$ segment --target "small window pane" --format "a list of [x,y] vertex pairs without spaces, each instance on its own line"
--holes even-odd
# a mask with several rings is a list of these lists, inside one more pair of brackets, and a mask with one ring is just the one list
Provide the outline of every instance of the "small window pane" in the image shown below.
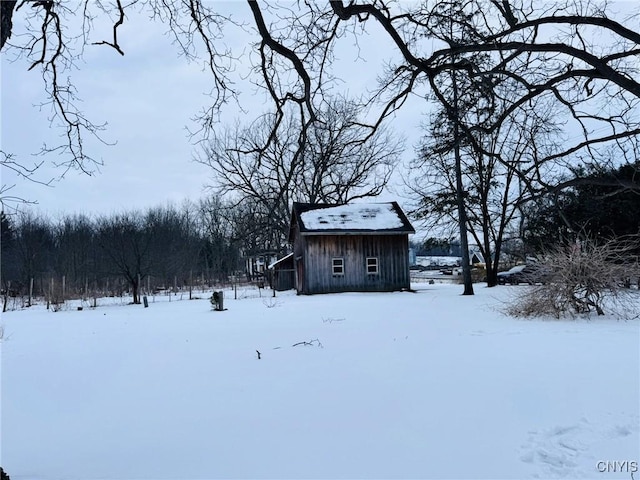
[[367,257],[366,262],[367,274],[377,274],[378,272],[378,258],[376,257]]
[[332,260],[332,267],[333,275],[344,275],[344,262],[343,258],[335,258],[333,259]]

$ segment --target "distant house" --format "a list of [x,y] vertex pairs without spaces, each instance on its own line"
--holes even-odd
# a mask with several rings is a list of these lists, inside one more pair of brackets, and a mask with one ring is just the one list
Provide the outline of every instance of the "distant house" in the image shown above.
[[248,281],[252,281],[261,279],[263,280],[268,273],[267,269],[269,265],[277,260],[277,252],[270,250],[264,250],[245,256],[245,271]]
[[337,205],[294,203],[292,211],[289,240],[293,247],[293,263],[295,287],[299,294],[308,294],[353,291],[394,291],[410,288],[408,235],[416,232],[396,202],[363,204]]

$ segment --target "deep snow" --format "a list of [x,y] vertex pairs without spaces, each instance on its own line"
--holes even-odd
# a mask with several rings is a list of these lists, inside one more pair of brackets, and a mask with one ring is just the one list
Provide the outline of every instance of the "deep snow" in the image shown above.
[[609,317],[571,320],[516,320],[499,313],[504,299],[518,287],[477,288],[475,297],[462,297],[460,285],[421,285],[416,293],[350,293],[310,296],[281,293],[274,300],[269,290],[240,290],[238,301],[225,291],[225,312],[213,312],[205,293],[200,300],[167,301],[167,297],[155,297],[148,307],[111,304],[109,299],[100,300],[97,309],[46,311],[43,305],[2,315],[2,465],[13,480],[104,479],[309,478],[631,478],[632,463],[601,474],[605,462],[638,462],[640,458],[640,321],[620,321]]

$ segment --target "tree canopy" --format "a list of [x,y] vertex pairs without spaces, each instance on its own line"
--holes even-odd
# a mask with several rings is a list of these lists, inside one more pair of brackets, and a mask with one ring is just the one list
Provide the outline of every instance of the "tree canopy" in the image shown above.
[[[346,2],[335,0],[326,5],[306,2],[273,5],[256,1],[247,1],[254,22],[256,61],[254,68],[271,100],[276,117],[272,127],[275,136],[291,109],[297,112],[303,127],[322,120],[318,114],[327,95],[339,80],[334,65],[346,48],[356,48],[366,33],[380,28],[396,48],[396,56],[387,64],[376,89],[361,98],[364,105],[378,105],[367,124],[373,130],[411,98],[424,98],[431,93],[448,109],[451,104],[442,96],[436,79],[455,70],[478,86],[493,92],[485,122],[461,118],[462,129],[491,131],[499,128],[509,117],[535,99],[546,96],[562,110],[562,118],[575,133],[559,150],[546,154],[540,161],[565,158],[600,159],[612,149],[628,160],[637,154],[640,125],[637,114],[640,91],[638,12],[618,13],[610,3],[575,0],[549,3],[521,0],[441,0],[425,3],[389,2]],[[83,133],[99,134],[100,128],[84,117],[77,105],[75,88],[65,82],[63,73],[74,66],[87,46],[104,46],[123,56],[119,34],[130,10],[142,9],[153,19],[166,24],[181,54],[188,58],[202,58],[212,78],[212,99],[199,118],[206,134],[215,126],[217,111],[239,93],[234,89],[233,75],[236,62],[247,60],[234,58],[224,41],[225,28],[236,20],[220,13],[215,3],[196,0],[189,2],[166,2],[155,0],[97,2],[83,1],[73,6],[61,1],[2,1],[2,52],[19,51],[29,69],[41,71],[57,120],[66,127],[66,140],[61,147],[71,163],[81,169],[93,157],[83,149]],[[112,23],[111,38],[93,38],[92,26],[98,22]],[[17,17],[27,25],[21,35],[13,35]],[[80,17],[81,32],[68,27]],[[537,169],[525,172],[527,178],[536,177]],[[303,141],[307,131],[303,128],[299,134]],[[73,41],[73,35],[80,35],[80,42]]]

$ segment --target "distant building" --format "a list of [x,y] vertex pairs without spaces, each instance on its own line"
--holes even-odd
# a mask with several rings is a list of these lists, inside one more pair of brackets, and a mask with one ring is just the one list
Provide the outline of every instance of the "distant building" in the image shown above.
[[411,266],[415,266],[417,263],[417,256],[416,252],[414,248],[409,248],[409,265]]
[[293,264],[295,288],[299,294],[308,294],[353,291],[390,291],[410,289],[409,266],[409,248],[408,235],[416,232],[396,202],[343,205],[311,204],[295,203],[292,210],[289,240],[293,247]]

